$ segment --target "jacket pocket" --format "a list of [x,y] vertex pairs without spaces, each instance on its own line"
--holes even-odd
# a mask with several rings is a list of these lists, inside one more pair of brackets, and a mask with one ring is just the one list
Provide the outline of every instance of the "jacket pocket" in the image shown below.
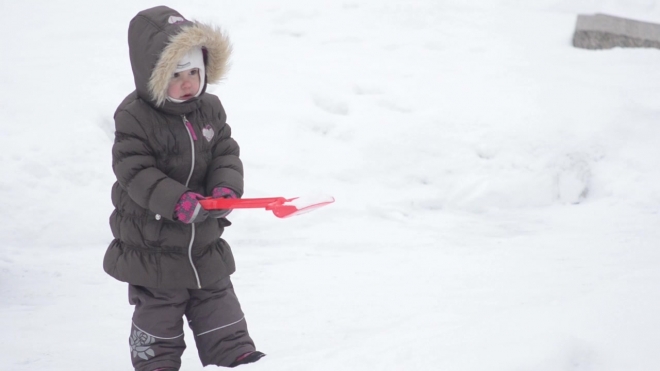
[[145,224],[143,230],[143,236],[145,244],[150,247],[160,247],[160,237],[163,225],[163,219],[157,219],[154,214],[150,214]]

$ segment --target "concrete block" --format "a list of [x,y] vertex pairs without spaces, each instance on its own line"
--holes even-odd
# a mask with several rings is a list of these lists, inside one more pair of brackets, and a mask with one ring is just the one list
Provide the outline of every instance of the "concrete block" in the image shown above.
[[594,15],[579,15],[577,20],[575,33],[573,39],[573,46],[580,48],[591,49],[607,49],[619,47],[656,48],[660,49],[660,25],[656,24],[602,14],[596,14]]

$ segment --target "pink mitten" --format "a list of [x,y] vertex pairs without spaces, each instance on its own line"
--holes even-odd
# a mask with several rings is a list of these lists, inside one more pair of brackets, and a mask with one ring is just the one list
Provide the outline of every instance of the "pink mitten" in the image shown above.
[[238,198],[237,194],[231,189],[226,187],[217,187],[213,189],[212,193],[212,197],[215,198],[229,198],[233,199]]
[[198,200],[203,199],[205,196],[193,192],[185,192],[180,198],[175,207],[175,219],[187,224],[202,222],[209,216],[209,212],[202,208]]
[[[215,187],[212,192],[212,198],[229,198],[233,199],[238,198],[237,194],[231,189],[226,187]],[[225,210],[214,210],[210,211],[210,217],[217,218],[223,218],[230,214],[232,210],[230,208]]]

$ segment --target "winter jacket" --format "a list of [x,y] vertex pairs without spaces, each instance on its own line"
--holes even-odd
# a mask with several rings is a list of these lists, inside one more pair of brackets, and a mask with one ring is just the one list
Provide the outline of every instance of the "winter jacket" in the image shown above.
[[175,205],[184,192],[191,191],[209,196],[215,187],[226,187],[235,191],[240,197],[243,193],[243,167],[239,155],[239,146],[232,137],[224,109],[216,96],[204,92],[198,97],[178,104],[167,100],[167,87],[177,63],[191,48],[202,46],[205,54],[206,83],[216,83],[224,76],[231,47],[229,42],[218,28],[186,20],[175,10],[162,6],[139,12],[130,23],[128,35],[130,57],[136,90],[126,97],[115,112],[115,140],[112,150],[112,166],[117,179],[110,193],[115,209],[109,218],[114,240],[110,243],[104,258],[104,270],[115,279],[136,285],[157,288],[203,288],[235,272],[235,262],[229,245],[220,237],[228,220],[209,218],[199,224],[185,224],[173,219]]

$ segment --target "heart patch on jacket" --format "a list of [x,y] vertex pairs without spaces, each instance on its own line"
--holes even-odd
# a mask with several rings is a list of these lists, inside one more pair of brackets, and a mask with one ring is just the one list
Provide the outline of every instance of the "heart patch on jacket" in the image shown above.
[[203,128],[202,133],[203,135],[209,143],[211,141],[214,135],[214,131],[212,127],[209,125],[207,125]]

